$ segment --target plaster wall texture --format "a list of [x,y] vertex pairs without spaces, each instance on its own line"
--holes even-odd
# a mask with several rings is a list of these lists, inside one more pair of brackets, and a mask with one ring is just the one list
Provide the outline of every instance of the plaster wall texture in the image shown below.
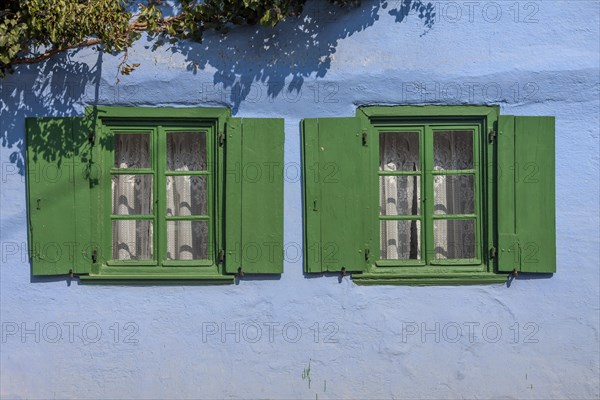
[[[165,46],[154,51],[143,37],[130,52],[129,61],[142,64],[135,72],[115,83],[119,57],[83,49],[40,65],[18,68],[16,73],[1,80],[0,178],[0,273],[2,337],[1,356],[1,398],[443,398],[597,398],[599,394],[599,71],[599,3],[594,1],[508,2],[437,2],[433,19],[398,12],[401,2],[364,2],[362,8],[342,12],[318,2],[310,3],[301,19],[269,30],[255,27],[234,29],[225,37],[209,34],[202,44],[185,44],[174,51]],[[237,117],[285,117],[285,271],[279,280],[247,279],[229,286],[85,285],[54,278],[32,280],[27,255],[27,224],[24,164],[25,117],[82,115],[85,106],[97,104],[139,106],[230,106]],[[307,117],[353,116],[357,106],[367,104],[499,104],[503,114],[556,116],[556,190],[557,272],[552,277],[515,279],[510,285],[439,287],[356,286],[348,276],[339,283],[337,275],[312,278],[302,275],[302,228],[300,120]],[[54,343],[58,325],[63,338]]]

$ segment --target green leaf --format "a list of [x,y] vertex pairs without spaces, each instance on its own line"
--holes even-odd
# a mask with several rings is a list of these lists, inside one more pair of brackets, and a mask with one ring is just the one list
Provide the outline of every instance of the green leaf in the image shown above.
[[[87,39],[98,38],[106,51],[124,51],[141,38],[140,28],[132,29],[130,25],[132,14],[125,7],[132,3],[122,0],[9,0],[8,4],[15,7],[14,13],[4,13],[0,18],[0,61],[4,66],[16,62],[20,54],[31,50],[31,57],[40,56],[48,47],[64,47],[76,44]],[[174,16],[175,20],[165,23],[161,10],[156,6],[156,2],[144,2],[139,4],[139,12],[137,22],[146,23],[145,32],[152,36],[157,34],[167,36],[171,43],[188,39],[201,42],[204,30],[216,30],[225,35],[230,25],[252,25],[259,23],[265,26],[274,26],[287,17],[295,15],[301,11],[306,0],[205,0],[201,2],[193,0],[180,0],[181,14]],[[119,71],[125,75],[132,72],[138,65],[123,65]],[[357,0],[328,0],[343,7],[357,2]]]

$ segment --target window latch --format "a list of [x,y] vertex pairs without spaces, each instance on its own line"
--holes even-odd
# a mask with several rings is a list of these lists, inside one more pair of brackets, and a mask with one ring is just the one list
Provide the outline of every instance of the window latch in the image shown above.
[[223,147],[225,140],[225,136],[223,132],[221,132],[218,136],[219,146]]
[[496,138],[496,131],[495,133],[494,129],[490,129],[489,133],[488,134],[489,141],[490,143],[494,143]]

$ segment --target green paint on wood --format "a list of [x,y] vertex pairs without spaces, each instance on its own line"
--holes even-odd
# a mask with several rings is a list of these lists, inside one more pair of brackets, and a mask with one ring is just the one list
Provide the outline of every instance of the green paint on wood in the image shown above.
[[373,220],[373,207],[369,202],[368,190],[369,182],[369,148],[364,141],[359,120],[355,118],[321,118],[316,120],[307,118],[303,124],[304,160],[304,180],[305,188],[304,211],[307,223],[305,242],[305,267],[307,272],[362,271],[368,267],[367,259],[371,244],[369,222]]
[[[206,283],[230,283],[233,277],[221,275],[225,272],[236,273],[241,266],[246,273],[281,273],[283,269],[283,156],[284,132],[282,119],[232,119],[227,108],[194,108],[176,109],[166,108],[106,107],[87,107],[85,118],[29,119],[27,123],[28,191],[31,249],[40,249],[33,257],[33,272],[36,276],[73,273],[90,274],[82,278],[88,282],[177,281],[202,281]],[[166,260],[166,223],[172,220],[200,220],[208,222],[211,240],[208,260]],[[153,212],[147,215],[111,215],[112,203],[111,175],[142,174],[153,176],[153,195],[156,200]],[[204,175],[207,180],[208,213],[196,216],[166,216],[166,179],[167,175]],[[152,220],[154,233],[153,256],[151,260],[129,261],[112,260],[112,220]],[[179,130],[204,132],[207,136],[207,171],[166,172],[166,133]],[[115,132],[144,133],[151,136],[151,167],[125,170],[114,168],[114,136]],[[220,249],[233,251],[230,255]]]
[[225,135],[225,172],[224,181],[225,192],[224,207],[225,209],[224,218],[226,222],[225,237],[225,244],[224,249],[225,253],[224,260],[226,272],[234,274],[238,273],[242,266],[241,253],[239,249],[242,239],[241,233],[242,229],[242,186],[241,172],[242,154],[242,120],[239,118],[232,118],[227,121]]
[[[498,271],[555,272],[554,159],[554,117],[499,117],[499,106],[368,106],[357,109],[356,118],[335,118],[305,119],[302,124],[304,189],[305,243],[305,272],[339,271],[343,265],[347,271],[364,272],[352,275],[355,282],[361,284],[439,285],[502,283],[507,276],[493,273],[496,265]],[[376,173],[378,166],[378,134],[382,130],[422,127],[422,161],[426,164],[432,160],[431,129],[474,129],[474,170],[436,172],[425,164],[422,175],[425,214],[419,217],[425,227],[421,262],[392,260],[379,260],[378,238],[379,232],[378,220],[412,220],[410,216],[376,216],[379,198],[378,175],[415,175],[410,172]],[[433,246],[432,221],[439,219],[473,219],[476,223],[476,256],[468,260],[437,260],[430,257]],[[432,177],[443,173],[447,175],[473,175],[475,184],[475,213],[468,215],[430,215],[433,207]],[[322,172],[329,164],[338,168],[342,188],[322,180]],[[352,258],[358,246],[368,247],[375,243],[364,266]],[[333,243],[341,255],[337,263],[327,262],[324,246]],[[371,149],[363,161],[360,149]],[[375,175],[364,177],[364,170]],[[353,141],[351,131],[360,141]]]
[[90,203],[88,179],[83,172],[90,156],[90,149],[86,133],[82,127],[83,119],[76,117],[68,118],[28,118],[26,122],[27,130],[27,175],[29,218],[29,244],[32,256],[32,275],[56,275],[72,273],[85,273],[89,271],[90,260],[89,256],[90,230],[89,207]]
[[302,156],[304,196],[304,203],[303,214],[305,226],[304,235],[304,259],[305,271],[311,273],[318,273],[322,272],[321,254],[321,237],[319,204],[321,204],[321,189],[318,178],[319,153],[318,138],[318,119],[305,119],[302,123],[302,138],[303,142],[302,151]]
[[554,136],[555,129],[553,117],[523,117],[501,116],[498,140],[498,251],[498,270],[508,272],[515,270],[524,272],[541,273],[556,273],[555,212],[555,159]]
[[225,195],[226,211],[226,270],[230,273],[237,273],[239,268],[245,273],[266,274],[281,274],[283,270],[283,198],[284,128],[283,119],[232,118],[227,126],[226,153],[226,191]]

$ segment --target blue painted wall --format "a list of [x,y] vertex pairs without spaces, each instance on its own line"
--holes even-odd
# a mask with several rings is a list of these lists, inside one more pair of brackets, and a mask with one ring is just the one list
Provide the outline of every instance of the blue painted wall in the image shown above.
[[[257,28],[234,29],[227,37],[208,35],[203,44],[151,50],[151,43],[142,38],[129,54],[129,60],[142,66],[116,84],[118,57],[85,49],[58,57],[42,65],[18,68],[15,74],[1,80],[0,178],[1,280],[1,397],[6,398],[223,398],[598,398],[599,394],[599,30],[599,3],[595,1],[509,2],[438,2],[434,18],[403,12],[400,0],[383,6],[366,0],[362,8],[345,13],[313,1],[299,23],[283,24],[273,30]],[[285,270],[280,280],[246,280],[231,286],[97,286],[51,279],[32,282],[28,263],[23,148],[25,116],[82,115],[85,106],[93,104],[143,106],[230,106],[238,117],[286,117],[285,243],[287,248]],[[510,285],[461,287],[362,287],[333,276],[310,279],[303,275],[300,248],[302,240],[299,121],[304,117],[351,116],[358,105],[369,104],[500,104],[503,114],[556,116],[556,196],[558,272],[550,279],[517,279]]]

